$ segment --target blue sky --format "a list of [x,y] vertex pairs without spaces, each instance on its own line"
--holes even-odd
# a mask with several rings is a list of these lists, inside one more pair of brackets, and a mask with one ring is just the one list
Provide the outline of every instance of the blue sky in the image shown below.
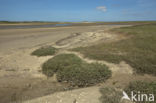
[[123,21],[127,21],[148,20],[156,20],[156,0],[0,0],[0,20],[19,21],[76,21]]

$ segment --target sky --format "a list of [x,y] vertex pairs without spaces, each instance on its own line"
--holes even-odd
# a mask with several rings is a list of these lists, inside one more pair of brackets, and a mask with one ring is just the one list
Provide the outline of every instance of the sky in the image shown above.
[[133,21],[152,20],[156,20],[156,0],[0,0],[0,21],[68,21],[72,22],[87,21]]

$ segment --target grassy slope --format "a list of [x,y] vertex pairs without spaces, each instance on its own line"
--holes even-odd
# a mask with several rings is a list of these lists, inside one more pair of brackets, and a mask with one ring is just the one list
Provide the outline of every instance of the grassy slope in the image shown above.
[[128,36],[131,36],[131,38],[130,38],[116,42],[109,43],[105,44],[105,43],[92,46],[88,47],[82,47],[73,49],[82,53],[87,57],[94,59],[103,60],[105,60],[109,62],[118,63],[121,61],[125,61],[129,64],[135,69],[137,73],[144,73],[156,75],[156,24],[149,24],[147,25],[141,25],[130,27],[124,27],[116,29],[110,30],[113,32],[118,33],[122,33]]

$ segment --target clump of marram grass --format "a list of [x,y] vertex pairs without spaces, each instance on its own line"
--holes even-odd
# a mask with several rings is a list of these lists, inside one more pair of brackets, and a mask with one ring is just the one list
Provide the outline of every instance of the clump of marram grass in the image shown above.
[[101,88],[100,91],[102,95],[100,98],[100,101],[103,103],[120,103],[122,95],[122,92],[120,91],[118,91],[113,88],[109,87],[110,88],[106,87],[105,88]]
[[60,54],[50,59],[46,62],[43,64],[42,69],[43,73],[48,76],[53,76],[54,73],[56,73],[57,78],[59,82],[64,82],[64,81],[68,82],[71,86],[76,86],[80,87],[89,86],[93,85],[97,83],[104,82],[106,80],[110,77],[111,77],[111,71],[105,65],[99,64],[89,64],[81,60],[80,58],[73,54]]
[[45,46],[47,47],[42,47],[32,52],[32,55],[40,56],[44,56],[53,55],[56,53],[57,49],[51,46]]

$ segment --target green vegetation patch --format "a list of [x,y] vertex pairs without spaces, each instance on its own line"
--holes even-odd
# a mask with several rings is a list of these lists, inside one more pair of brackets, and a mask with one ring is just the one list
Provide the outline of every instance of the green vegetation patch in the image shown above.
[[122,95],[122,92],[120,91],[118,91],[113,88],[109,87],[110,88],[106,87],[105,88],[101,88],[100,91],[102,95],[100,98],[100,101],[103,103],[120,103]]
[[57,74],[57,77],[59,81],[65,81],[69,82],[72,86],[77,86],[81,87],[86,86],[94,85],[94,84],[102,82],[109,78],[111,75],[111,71],[107,69],[108,68],[104,65],[98,64],[90,64],[84,63],[80,65],[72,65],[67,67],[62,70],[59,70]]
[[67,82],[72,86],[77,86],[81,87],[93,85],[97,83],[103,82],[111,76],[111,72],[105,65],[99,64],[89,64],[81,60],[80,58],[73,54],[60,54],[48,60],[48,61],[43,64],[42,69],[43,73],[48,76],[53,76],[54,73],[56,73],[57,78],[59,82]]
[[49,46],[45,47],[42,47],[32,52],[32,55],[40,56],[44,56],[53,55],[56,53],[57,49],[53,47]]
[[61,54],[59,55],[58,55],[52,58],[45,62],[42,66],[42,70],[45,75],[49,76],[53,76],[53,74],[57,72],[59,70],[61,70],[69,66],[75,65],[79,65],[80,66],[83,61],[78,57],[76,55],[72,54]]
[[128,27],[117,28],[110,31],[120,34],[121,33],[128,37],[130,37],[124,40],[108,43],[103,43],[96,45],[88,47],[81,47],[73,49],[75,51],[81,52],[83,54],[87,57],[94,59],[103,60],[114,63],[118,63],[121,61],[125,61],[129,64],[135,69],[137,73],[143,73],[156,75],[156,52],[156,24],[151,24],[147,25],[140,25],[136,26]]
[[[146,95],[149,96],[149,94],[153,94],[155,97],[153,98],[156,98],[156,82],[150,82],[138,81],[134,81],[136,82],[131,82],[125,89],[126,93],[130,96],[132,91],[133,91],[133,94],[138,94],[139,95],[144,94],[148,94]],[[153,102],[149,102],[144,100],[145,101],[138,102],[140,101],[137,102],[136,100],[136,103],[155,103]],[[138,98],[137,96],[136,98]],[[144,97],[143,99],[145,99]],[[139,94],[138,93],[139,91]]]

